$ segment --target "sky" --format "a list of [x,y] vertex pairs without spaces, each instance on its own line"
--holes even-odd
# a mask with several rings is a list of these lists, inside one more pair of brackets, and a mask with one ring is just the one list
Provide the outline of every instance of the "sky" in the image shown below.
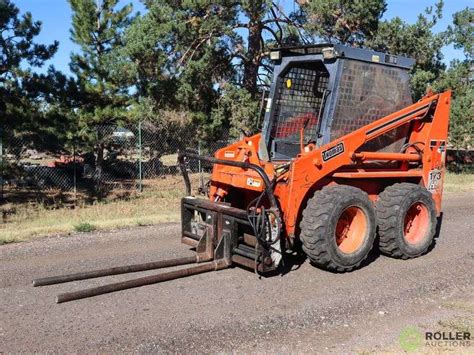
[[[55,56],[49,61],[45,65],[40,71],[45,71],[49,65],[54,65],[57,69],[70,74],[69,65],[69,60],[71,52],[78,51],[78,47],[70,41],[71,12],[69,4],[67,0],[12,0],[19,8],[21,13],[28,11],[32,13],[34,19],[42,22],[42,32],[37,36],[36,43],[50,44],[55,40],[59,40],[59,49]],[[397,16],[409,23],[416,23],[417,15],[422,12],[425,8],[434,4],[436,0],[387,0],[388,5],[385,13],[383,19],[390,19]],[[445,4],[443,10],[443,17],[435,27],[435,31],[443,31],[452,21],[452,14],[468,6],[472,6],[472,0],[445,0]],[[462,52],[453,48],[452,46],[443,48],[444,60],[447,65],[453,59],[462,57]],[[131,2],[134,6],[134,10],[144,12],[144,6],[137,0],[121,0],[119,5],[123,5]],[[293,10],[293,1],[289,0],[280,0],[279,3],[288,11]]]

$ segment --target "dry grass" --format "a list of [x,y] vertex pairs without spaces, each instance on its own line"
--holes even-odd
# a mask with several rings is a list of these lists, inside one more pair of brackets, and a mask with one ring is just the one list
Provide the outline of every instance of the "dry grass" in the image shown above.
[[[179,201],[184,192],[184,186],[180,177],[176,176],[161,180],[156,180],[145,186],[145,193],[127,200],[121,200],[110,202],[98,202],[91,205],[83,205],[72,208],[49,209],[42,206],[24,205],[3,207],[15,211],[6,219],[6,223],[0,224],[0,244],[26,240],[39,236],[70,233],[80,229],[85,223],[96,230],[113,229],[127,226],[156,224],[164,222],[179,221],[180,216]],[[193,178],[196,187],[197,177]]]
[[178,154],[168,154],[170,155],[165,155],[160,157],[160,161],[166,166],[176,166],[178,157]]
[[456,193],[470,191],[474,191],[474,174],[465,173],[461,173],[457,174],[448,172],[446,175],[444,183],[444,192],[449,193]]
[[111,229],[134,225],[144,225],[179,220],[179,199],[168,199],[153,197],[139,198],[132,201],[123,201],[107,203],[98,203],[94,205],[69,209],[63,209],[49,210],[41,207],[29,208],[19,208],[9,222],[0,225],[0,243],[5,243],[24,240],[37,236],[73,232],[75,227],[85,223],[92,225],[96,229]]
[[[180,214],[179,203],[184,190],[184,185],[180,176],[172,176],[161,180],[154,180],[145,184],[144,193],[126,200],[120,200],[112,202],[99,202],[92,205],[85,205],[72,208],[49,209],[41,206],[26,205],[10,206],[3,206],[3,211],[9,209],[15,212],[7,216],[4,223],[0,224],[0,244],[26,240],[39,236],[70,233],[84,228],[80,227],[86,225],[95,230],[113,229],[128,226],[146,225],[167,222],[179,222]],[[450,173],[446,176],[444,190],[448,193],[457,193],[465,191],[474,190],[474,174],[454,174]],[[193,187],[198,185],[199,175],[191,176]]]

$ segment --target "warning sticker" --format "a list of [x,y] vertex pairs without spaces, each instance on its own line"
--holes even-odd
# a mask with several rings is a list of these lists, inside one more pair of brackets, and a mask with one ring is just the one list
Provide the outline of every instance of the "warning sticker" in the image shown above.
[[235,152],[233,151],[225,151],[224,153],[224,157],[227,158],[234,158],[235,156]]
[[247,180],[247,185],[249,186],[256,187],[260,187],[261,185],[261,181],[257,179],[249,178]]
[[429,192],[437,191],[440,185],[441,181],[441,171],[437,169],[435,169],[430,171],[428,179],[428,184],[427,188]]
[[431,140],[430,143],[430,148],[434,149],[434,148],[438,147],[438,152],[441,153],[445,152],[446,148],[446,141],[442,140]]

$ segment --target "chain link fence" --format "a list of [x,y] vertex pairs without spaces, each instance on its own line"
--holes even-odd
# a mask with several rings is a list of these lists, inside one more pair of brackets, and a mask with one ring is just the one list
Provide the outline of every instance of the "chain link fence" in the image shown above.
[[[79,202],[91,203],[102,199],[126,199],[138,194],[173,188],[177,194],[185,190],[181,182],[177,158],[179,151],[188,150],[198,154],[212,156],[215,151],[236,141],[227,134],[223,134],[219,140],[208,141],[202,140],[197,128],[164,128],[160,125],[152,122],[141,122],[133,125],[105,125],[95,127],[92,131],[94,136],[87,141],[83,139],[73,139],[61,144],[48,144],[48,138],[38,139],[38,135],[33,132],[0,132],[0,204],[11,203],[40,203],[55,206],[71,204],[75,205]],[[448,149],[446,162],[449,169],[456,172],[472,172],[472,164],[474,160],[474,151]],[[190,160],[187,167],[196,184],[203,186],[212,166],[208,164]]]
[[[233,142],[229,135],[223,134],[220,140],[210,141],[201,140],[198,129],[182,129],[175,132],[163,129],[160,125],[150,122],[141,122],[134,125],[107,125],[97,126],[93,131],[94,137],[86,143],[79,139],[73,139],[56,149],[47,149],[33,138],[35,134],[7,132],[0,133],[1,170],[0,193],[1,203],[29,203],[36,202],[52,204],[66,204],[81,201],[92,202],[99,199],[114,198],[125,198],[163,186],[163,180],[180,174],[177,159],[179,151],[188,150],[205,155],[212,155],[217,150]],[[187,164],[191,173],[205,174],[210,171],[210,167],[193,161]]]

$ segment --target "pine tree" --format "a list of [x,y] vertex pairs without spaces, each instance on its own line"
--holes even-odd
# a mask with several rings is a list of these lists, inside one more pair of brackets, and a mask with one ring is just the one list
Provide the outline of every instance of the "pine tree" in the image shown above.
[[468,7],[463,10],[455,13],[453,16],[453,26],[450,26],[448,30],[455,48],[463,50],[465,55],[469,60],[474,61],[474,7]]
[[378,31],[374,37],[365,44],[369,47],[384,52],[408,56],[416,60],[416,64],[412,71],[411,83],[414,100],[418,100],[443,72],[445,69],[441,49],[447,42],[447,36],[445,32],[437,33],[433,32],[434,27],[442,16],[443,1],[441,0],[435,4],[435,8],[429,7],[422,13],[418,15],[417,21],[413,24],[408,24],[400,18],[396,17],[390,20],[384,20],[379,24]]
[[[44,80],[44,76],[33,75],[31,68],[40,67],[55,54],[59,43],[56,41],[49,45],[35,43],[35,37],[41,32],[41,22],[33,20],[31,13],[27,12],[21,16],[17,7],[9,0],[0,0],[0,121],[4,127],[18,130],[31,128],[31,124],[40,116],[37,100],[41,94],[37,89],[37,83]],[[22,62],[29,64],[26,68],[22,66]]]
[[367,40],[373,38],[377,32],[380,20],[383,14],[386,10],[387,5],[385,0],[302,0],[298,1],[301,5],[299,17],[305,28],[313,37],[315,41],[323,41],[331,43],[341,43],[354,46],[363,46]]
[[450,89],[452,90],[453,99],[451,105],[451,111],[449,135],[449,141],[450,145],[460,148],[472,149],[474,145],[474,56],[474,8],[465,8],[464,10],[457,12],[453,15],[453,25],[449,27],[447,32],[450,41],[456,49],[461,49],[465,56],[463,59],[456,59],[451,62],[448,70],[440,75],[434,84],[435,90],[440,91]]
[[122,46],[124,31],[130,23],[131,19],[132,5],[127,5],[117,10],[118,0],[69,0],[73,13],[71,35],[71,40],[80,46],[82,52],[71,54],[71,70],[77,77],[79,87],[80,97],[75,112],[83,138],[95,146],[97,158],[96,163],[99,168],[102,164],[105,144],[97,133],[100,125],[110,124],[127,120],[128,88],[123,84],[120,73],[115,70],[120,59],[114,51]]
[[[204,0],[178,2],[166,0],[149,0],[145,2],[148,12],[134,21],[126,35],[125,47],[123,52],[126,58],[122,72],[129,74],[130,83],[137,82],[137,96],[148,98],[152,98],[157,108],[185,110],[190,112],[194,119],[214,132],[219,132],[214,129],[228,130],[231,125],[240,123],[251,131],[255,131],[258,114],[258,104],[261,85],[267,84],[268,72],[271,68],[266,58],[270,46],[280,46],[284,43],[296,43],[299,37],[294,35],[301,29],[278,5],[271,1],[253,0],[240,1],[220,0],[211,2]],[[245,112],[254,112],[244,123],[238,116],[222,118],[222,113],[235,113],[230,104],[231,100],[221,98],[224,94],[238,99]]]

